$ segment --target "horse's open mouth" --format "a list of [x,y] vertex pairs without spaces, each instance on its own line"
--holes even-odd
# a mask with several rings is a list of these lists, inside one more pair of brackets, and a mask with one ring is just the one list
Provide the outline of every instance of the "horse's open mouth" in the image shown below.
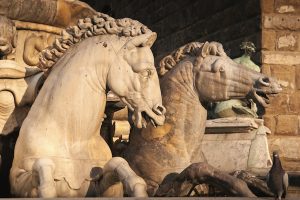
[[158,125],[153,118],[152,118],[145,113],[147,112],[142,112],[142,115],[143,119],[141,119],[145,121],[145,128],[146,126],[149,122],[151,122],[151,124],[155,127],[159,126]]
[[122,96],[121,100],[128,108],[132,113],[133,111],[132,120],[134,124],[137,128],[146,128],[147,125],[150,121],[154,127],[157,127],[159,125],[163,125],[165,120],[165,113],[166,111],[164,107],[162,106],[157,105],[155,106],[151,109],[150,107],[146,106],[141,106],[141,108],[140,109],[136,108],[133,108],[129,102],[123,97]]
[[270,102],[268,97],[264,92],[258,91],[254,91],[253,94],[255,98],[263,107],[267,107]]
[[137,128],[146,128],[148,123],[150,122],[154,127],[157,127],[159,125],[163,125],[165,118],[164,114],[157,114],[152,111],[149,109],[150,110],[142,111],[143,112],[134,111],[132,118],[132,119],[134,123]]

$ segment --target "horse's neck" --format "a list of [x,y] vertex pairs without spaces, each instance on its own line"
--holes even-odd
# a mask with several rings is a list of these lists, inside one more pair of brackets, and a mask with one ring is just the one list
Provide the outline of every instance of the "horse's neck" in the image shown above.
[[[204,132],[206,117],[207,113],[203,106],[200,104],[199,99],[194,86],[194,81],[193,66],[191,62],[187,61],[181,63],[162,79],[161,85],[162,87],[163,104],[167,110],[166,119],[166,123],[170,123],[173,128],[172,135],[177,139],[185,141],[185,145],[195,146],[194,143],[202,139]],[[193,152],[193,147],[189,149]]]
[[40,109],[42,106],[43,111],[37,111],[37,117],[44,117],[44,113],[48,110],[52,112],[47,114],[50,118],[58,121],[62,126],[60,127],[66,127],[70,133],[74,138],[81,139],[79,135],[85,133],[96,133],[100,127],[103,116],[106,101],[105,86],[109,65],[106,61],[108,57],[108,52],[104,50],[101,46],[96,44],[95,38],[91,38],[73,47],[57,62],[46,81],[38,97],[36,104],[43,105],[41,106],[36,106]]
[[109,69],[110,64],[109,60],[112,60],[109,55],[110,53],[107,49],[102,46],[97,37],[91,37],[71,47],[67,52],[56,64],[50,75],[55,76],[60,79],[67,79],[71,81],[78,82],[77,86],[80,87],[80,80],[88,83],[90,87],[98,87],[93,89],[104,93],[106,89],[106,79]]

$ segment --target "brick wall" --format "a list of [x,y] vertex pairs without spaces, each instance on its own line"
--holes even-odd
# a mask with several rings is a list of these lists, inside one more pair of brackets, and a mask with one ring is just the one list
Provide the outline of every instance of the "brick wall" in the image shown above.
[[288,171],[289,170],[299,171],[300,167],[299,163],[300,159],[300,150],[299,146],[300,142],[300,60],[300,0],[261,0],[262,16],[262,68],[264,73],[276,77],[281,83],[284,89],[282,93],[277,97],[271,99],[271,107],[268,108],[264,117],[266,126],[270,127],[272,134],[269,139],[271,150],[279,149],[284,160],[284,165]]

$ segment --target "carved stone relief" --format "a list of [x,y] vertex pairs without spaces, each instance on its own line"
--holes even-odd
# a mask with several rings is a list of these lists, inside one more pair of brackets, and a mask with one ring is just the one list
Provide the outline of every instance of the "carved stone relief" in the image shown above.
[[36,66],[38,62],[38,56],[39,52],[51,44],[56,36],[56,34],[32,30],[17,30],[14,22],[4,16],[0,17],[1,22],[0,29],[1,33],[0,38],[2,42],[1,50],[2,60],[0,60],[0,109],[1,113],[0,120],[0,135],[6,135],[12,132],[16,129],[19,128],[27,114],[31,105],[34,101],[38,91],[41,86],[43,81],[42,77],[43,73]]
[[38,89],[42,83],[41,81],[42,73],[38,70],[33,69],[33,70],[26,68],[13,61],[9,60],[0,60],[0,99],[0,109],[1,113],[0,122],[0,135],[6,135],[12,132],[21,125],[29,110],[30,106],[34,100],[37,95]]
[[[3,16],[0,17],[0,56],[3,59],[0,64],[1,75],[0,80],[0,92],[1,97],[0,102],[1,116],[0,125],[1,129],[0,134],[7,134],[20,126],[36,96],[36,92],[41,86],[43,82],[41,70],[36,67],[39,62],[39,53],[54,42],[56,38],[60,37],[61,27],[65,27],[72,24],[75,24],[79,17],[85,17],[90,16],[96,12],[86,4],[79,1],[72,1],[56,0],[52,1],[32,0],[27,0],[25,4],[23,0],[14,0],[8,1],[4,0],[0,0],[1,7],[0,12]],[[16,98],[20,99],[25,98],[21,101],[26,103],[20,104]]]
[[35,23],[40,24],[44,24],[53,26],[58,27],[65,27],[76,24],[78,19],[86,17],[91,16],[97,12],[85,3],[80,1],[60,0],[53,0],[49,1],[41,0],[8,0],[0,0],[0,13],[6,16],[11,19],[16,20]]
[[56,37],[60,37],[59,36],[54,34],[40,31],[28,30],[22,30],[18,31],[18,37],[17,48],[15,58],[16,62],[17,62],[25,66],[29,66],[33,67],[34,66],[36,67],[39,61],[39,53],[44,49],[52,44]]
[[6,17],[2,16],[0,16],[0,59],[6,59],[6,56],[12,53],[13,51],[13,49],[16,45],[16,27],[15,27],[13,22]]

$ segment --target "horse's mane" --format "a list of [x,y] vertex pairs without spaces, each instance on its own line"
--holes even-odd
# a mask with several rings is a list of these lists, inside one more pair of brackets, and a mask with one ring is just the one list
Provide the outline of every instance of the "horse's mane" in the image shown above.
[[199,56],[206,57],[204,56],[209,55],[226,56],[226,54],[221,43],[215,42],[207,42],[203,43],[197,42],[192,42],[182,46],[160,60],[162,61],[159,62],[158,73],[161,77],[169,71],[181,61],[187,57],[188,56],[198,57]]
[[139,35],[148,33],[153,32],[138,21],[127,18],[119,19],[115,19],[105,14],[101,13],[98,13],[91,18],[79,19],[77,25],[69,27],[62,31],[61,37],[55,40],[53,44],[41,52],[40,57],[40,61],[38,67],[45,72],[49,70],[64,54],[71,46],[82,41],[87,38],[100,35],[115,35],[129,37],[134,37]]

